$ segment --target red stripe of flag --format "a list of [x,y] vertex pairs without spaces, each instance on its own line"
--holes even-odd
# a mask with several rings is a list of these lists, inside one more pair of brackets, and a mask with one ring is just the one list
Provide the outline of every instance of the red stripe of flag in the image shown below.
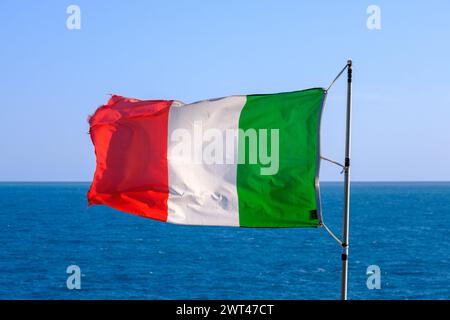
[[93,181],[88,194],[88,204],[103,204],[108,205],[119,210],[163,221],[167,221],[168,179],[167,146],[168,122],[169,111],[172,101],[166,100],[145,101],[117,96],[112,96],[107,105],[101,106],[89,120],[91,138],[95,148],[97,164]]

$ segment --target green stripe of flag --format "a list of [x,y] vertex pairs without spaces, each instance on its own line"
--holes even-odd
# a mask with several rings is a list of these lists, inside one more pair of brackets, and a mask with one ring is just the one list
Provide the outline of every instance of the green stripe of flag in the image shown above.
[[[246,159],[245,163],[238,164],[237,171],[237,186],[239,210],[239,224],[243,227],[312,227],[320,225],[317,214],[319,207],[317,191],[315,187],[319,153],[319,130],[321,113],[325,92],[322,88],[301,91],[264,95],[252,95],[248,97],[239,119],[239,137],[238,152],[241,157],[244,152]],[[278,172],[273,175],[261,175],[261,169],[269,166],[261,162],[261,156],[257,157],[257,163],[250,163],[249,155],[250,143],[244,134],[247,129],[267,129],[268,142],[270,142],[271,129],[278,129],[279,139],[279,165]],[[268,152],[269,156],[276,148],[269,144]]]

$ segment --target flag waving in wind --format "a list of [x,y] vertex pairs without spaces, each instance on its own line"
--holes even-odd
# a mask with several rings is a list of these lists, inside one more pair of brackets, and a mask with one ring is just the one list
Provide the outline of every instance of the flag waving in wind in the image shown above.
[[317,227],[322,223],[318,177],[320,164],[320,120],[326,93],[324,89],[317,88],[294,92],[227,97],[186,104],[171,100],[138,100],[113,95],[107,104],[97,109],[89,121],[91,138],[95,148],[97,164],[93,181],[88,194],[88,204],[104,204],[119,210],[158,220],[179,224],[254,227]]

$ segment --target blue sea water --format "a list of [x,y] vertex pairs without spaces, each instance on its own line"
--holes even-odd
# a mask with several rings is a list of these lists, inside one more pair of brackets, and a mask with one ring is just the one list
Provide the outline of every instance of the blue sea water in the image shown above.
[[[340,267],[340,246],[322,229],[258,229],[182,226],[167,224],[116,211],[104,206],[94,206],[88,209],[85,196],[89,186],[87,183],[0,183],[0,299],[339,299]],[[352,183],[349,276],[349,299],[450,299],[450,183]],[[325,222],[334,231],[340,234],[342,214],[342,183],[322,183],[322,198]],[[68,290],[66,268],[74,264],[82,268],[81,290]],[[366,283],[367,279],[366,270],[369,265],[378,265],[381,270],[381,290],[368,290]]]

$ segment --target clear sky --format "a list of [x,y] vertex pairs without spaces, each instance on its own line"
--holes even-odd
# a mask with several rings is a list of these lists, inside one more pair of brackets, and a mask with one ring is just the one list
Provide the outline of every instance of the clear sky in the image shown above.
[[[450,1],[255,1],[29,1],[18,0],[0,2],[0,91],[1,95],[0,118],[0,181],[90,181],[95,167],[95,156],[88,132],[87,117],[113,93],[144,99],[178,99],[187,102],[235,94],[280,92],[328,85],[350,56],[354,62],[353,179],[358,180],[450,180]],[[325,111],[322,125],[323,155],[339,160],[343,158],[345,91],[345,77],[331,91]],[[66,26],[66,8],[73,3],[81,8],[81,30],[69,30]],[[366,8],[372,4],[378,5],[381,10],[381,30],[368,30]],[[325,164],[322,171],[322,180],[336,180],[341,178],[337,168]]]

